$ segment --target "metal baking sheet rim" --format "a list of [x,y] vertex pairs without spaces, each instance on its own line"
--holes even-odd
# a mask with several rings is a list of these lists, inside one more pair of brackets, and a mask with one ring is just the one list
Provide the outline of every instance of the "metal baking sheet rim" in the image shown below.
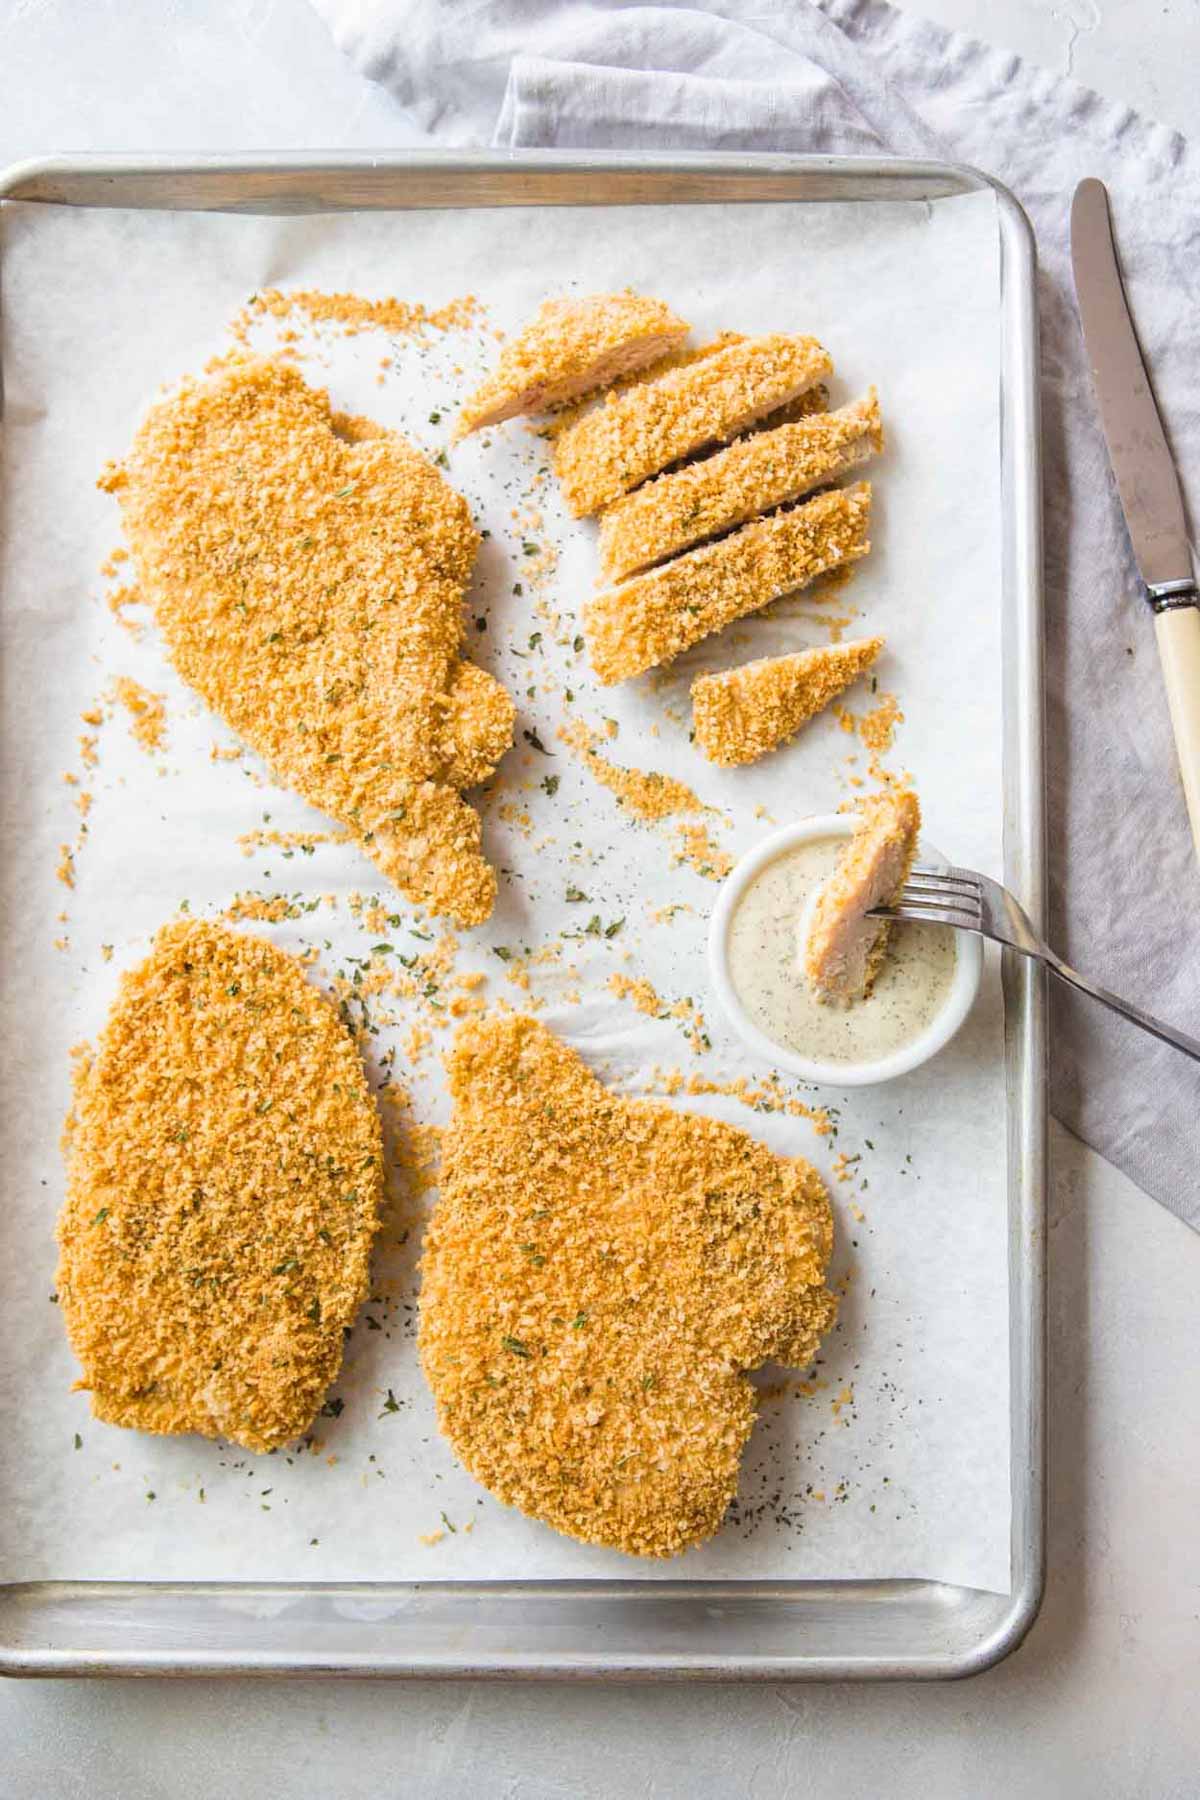
[[[1005,1596],[925,1581],[319,1584],[31,1582],[0,1586],[0,1673],[13,1676],[212,1675],[660,1680],[933,1679],[969,1676],[993,1665],[1018,1646],[1038,1614],[1044,1582],[1046,1028],[1044,980],[1029,963],[1008,955],[1004,972],[1008,1078],[1012,1542],[1012,1591]],[[979,170],[938,162],[770,155],[394,152],[368,158],[330,154],[49,159],[19,164],[0,174],[0,200],[95,207],[279,212],[527,204],[701,203],[715,201],[932,199],[991,189],[996,197],[1001,244],[1002,365],[1001,418],[1005,722],[1005,875],[1036,921],[1044,908],[1044,827],[1040,433],[1035,248],[1029,223],[1012,194]]]

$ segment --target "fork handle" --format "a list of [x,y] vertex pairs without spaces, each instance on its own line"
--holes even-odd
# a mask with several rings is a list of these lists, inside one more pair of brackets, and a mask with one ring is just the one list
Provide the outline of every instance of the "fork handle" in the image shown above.
[[1029,954],[1039,955],[1053,973],[1067,984],[1088,995],[1140,1027],[1158,1039],[1181,1051],[1195,1061],[1200,1063],[1200,1040],[1169,1025],[1119,997],[1075,970],[1046,948]]

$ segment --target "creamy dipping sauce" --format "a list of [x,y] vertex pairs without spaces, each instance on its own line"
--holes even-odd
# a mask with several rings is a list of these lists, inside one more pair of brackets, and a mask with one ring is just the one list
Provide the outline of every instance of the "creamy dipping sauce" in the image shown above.
[[846,839],[831,837],[794,845],[762,868],[751,880],[733,910],[727,939],[729,977],[743,1009],[759,1030],[781,1046],[816,1061],[874,1062],[918,1037],[943,1007],[953,980],[957,956],[954,931],[948,927],[901,923],[892,925],[888,953],[869,998],[842,1007],[821,1003],[808,985],[801,962],[800,922],[815,892],[830,875]]

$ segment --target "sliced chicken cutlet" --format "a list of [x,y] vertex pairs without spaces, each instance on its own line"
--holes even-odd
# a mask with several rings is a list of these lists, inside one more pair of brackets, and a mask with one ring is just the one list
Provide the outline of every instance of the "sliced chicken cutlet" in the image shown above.
[[591,664],[602,683],[610,685],[670,661],[705,636],[839,566],[865,556],[869,549],[870,484],[861,482],[847,489],[837,489],[755,523],[596,594],[582,608]]
[[345,1338],[367,1293],[369,1260],[383,1191],[383,1146],[379,1120],[356,1046],[337,1013],[291,956],[262,938],[207,921],[179,921],[161,930],[147,959],[125,976],[96,1048],[76,1069],[73,1108],[64,1134],[68,1194],[58,1222],[60,1311],[97,1419],[138,1430],[226,1437],[258,1453],[292,1441],[306,1431],[341,1364]]
[[832,876],[816,896],[801,949],[804,971],[819,999],[828,1003],[846,1005],[869,994],[887,949],[889,922],[867,918],[870,908],[891,903],[907,877],[916,855],[921,818],[917,796],[909,790],[888,790],[860,801],[857,827],[840,854]]
[[461,658],[462,598],[479,542],[467,504],[413,446],[370,421],[332,413],[328,396],[283,364],[234,356],[154,405],[122,466],[106,473],[101,485],[116,493],[143,591],[177,670],[286,783],[349,830],[381,872],[411,898],[468,926],[488,917],[497,877],[482,855],[480,819],[458,791],[487,778],[511,740],[514,704],[499,682]]
[[710,760],[724,767],[748,763],[787,741],[853,683],[872,665],[885,646],[882,636],[844,642],[751,662],[734,669],[696,677],[691,688],[695,740]]
[[555,437],[554,464],[568,509],[577,517],[594,513],[681,458],[737,435],[758,419],[783,406],[827,377],[833,368],[830,357],[816,339],[790,334],[774,334],[739,342],[612,396]]
[[613,582],[800,496],[860,464],[882,449],[883,435],[877,399],[873,389],[865,398],[838,410],[762,430],[709,457],[648,482],[607,509],[600,519],[601,579]]
[[459,437],[520,415],[548,412],[567,405],[663,358],[679,346],[690,327],[662,302],[648,297],[620,293],[545,300],[532,321],[504,347],[495,370],[465,402],[455,433]]
[[424,1238],[418,1346],[442,1431],[467,1470],[500,1500],[577,1539],[642,1556],[670,1556],[716,1532],[736,1491],[740,1458],[756,1417],[757,1393],[743,1372],[769,1360],[803,1368],[837,1313],[826,1283],[833,1217],[818,1174],[801,1158],[780,1158],[743,1131],[718,1120],[624,1098],[606,1089],[567,1046],[531,1017],[496,1014],[464,1026],[446,1063],[453,1105],[438,1200]]

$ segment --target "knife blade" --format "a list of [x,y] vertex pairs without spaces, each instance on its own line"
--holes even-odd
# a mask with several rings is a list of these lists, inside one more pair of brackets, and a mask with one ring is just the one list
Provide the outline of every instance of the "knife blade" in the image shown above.
[[1099,180],[1089,178],[1078,184],[1071,207],[1071,252],[1080,318],[1104,432],[1133,549],[1152,611],[1195,848],[1200,856],[1200,596],[1194,572],[1181,487],[1131,317],[1117,260],[1107,190]]
[[1081,323],[1107,443],[1137,563],[1148,588],[1192,578],[1192,565],[1180,485],[1131,318],[1116,257],[1107,192],[1100,180],[1088,179],[1078,184],[1071,211],[1071,250]]

